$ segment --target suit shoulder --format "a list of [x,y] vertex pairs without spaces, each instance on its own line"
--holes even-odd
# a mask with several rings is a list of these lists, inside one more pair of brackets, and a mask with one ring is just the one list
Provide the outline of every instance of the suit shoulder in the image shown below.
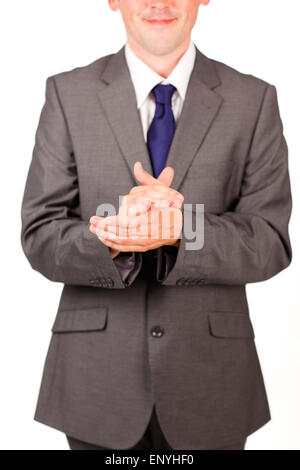
[[79,66],[75,67],[71,69],[54,74],[48,77],[48,79],[54,79],[55,82],[60,85],[65,85],[69,86],[73,84],[74,85],[79,85],[87,83],[90,83],[94,80],[98,80],[101,73],[104,69],[108,61],[113,54],[109,54],[95,60],[87,65]]
[[259,77],[249,73],[244,72],[233,67],[220,61],[213,59],[209,59],[213,62],[222,81],[225,86],[232,87],[232,89],[240,90],[244,90],[246,88],[248,92],[259,93],[263,93],[270,86],[274,86],[273,84]]

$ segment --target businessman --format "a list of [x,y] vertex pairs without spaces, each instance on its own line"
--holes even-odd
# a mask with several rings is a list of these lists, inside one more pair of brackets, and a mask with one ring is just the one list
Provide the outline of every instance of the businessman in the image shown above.
[[[207,57],[190,39],[200,6],[208,5],[210,0],[108,0],[109,8],[122,14],[128,40],[119,51],[100,58],[90,64],[47,77],[45,102],[41,114],[22,204],[22,247],[32,267],[51,281],[64,283],[53,327],[34,419],[65,433],[71,450],[136,449],[243,450],[248,436],[271,419],[267,395],[256,347],[246,294],[245,284],[269,279],[290,265],[292,254],[288,228],[292,207],[287,151],[275,85]],[[204,234],[203,245],[189,250],[189,221],[200,216],[199,205],[204,208],[202,225],[195,228]]]

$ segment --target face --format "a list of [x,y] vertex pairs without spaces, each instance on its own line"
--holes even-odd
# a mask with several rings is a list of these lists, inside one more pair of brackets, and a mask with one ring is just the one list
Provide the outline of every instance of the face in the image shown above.
[[163,55],[168,54],[180,47],[180,45],[189,41],[192,29],[197,19],[198,11],[200,4],[207,5],[210,0],[163,0],[159,1],[149,0],[108,0],[112,11],[120,10],[125,26],[129,45],[131,43],[153,55]]

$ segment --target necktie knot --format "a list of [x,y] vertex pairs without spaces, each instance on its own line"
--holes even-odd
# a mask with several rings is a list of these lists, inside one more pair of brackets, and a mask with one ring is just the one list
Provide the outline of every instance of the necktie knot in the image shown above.
[[165,85],[163,84],[157,84],[152,90],[155,96],[156,103],[166,104],[167,105],[171,105],[171,99],[173,94],[176,89],[176,87],[170,84]]

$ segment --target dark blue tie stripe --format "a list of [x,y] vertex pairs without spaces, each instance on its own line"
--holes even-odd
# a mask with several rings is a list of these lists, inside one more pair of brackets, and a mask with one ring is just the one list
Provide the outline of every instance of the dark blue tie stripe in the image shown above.
[[171,101],[173,93],[177,88],[170,84],[167,85],[157,84],[152,90],[155,96],[156,104],[155,114],[147,133],[147,145],[151,159],[154,176],[158,177],[162,170],[164,169],[176,126]]

